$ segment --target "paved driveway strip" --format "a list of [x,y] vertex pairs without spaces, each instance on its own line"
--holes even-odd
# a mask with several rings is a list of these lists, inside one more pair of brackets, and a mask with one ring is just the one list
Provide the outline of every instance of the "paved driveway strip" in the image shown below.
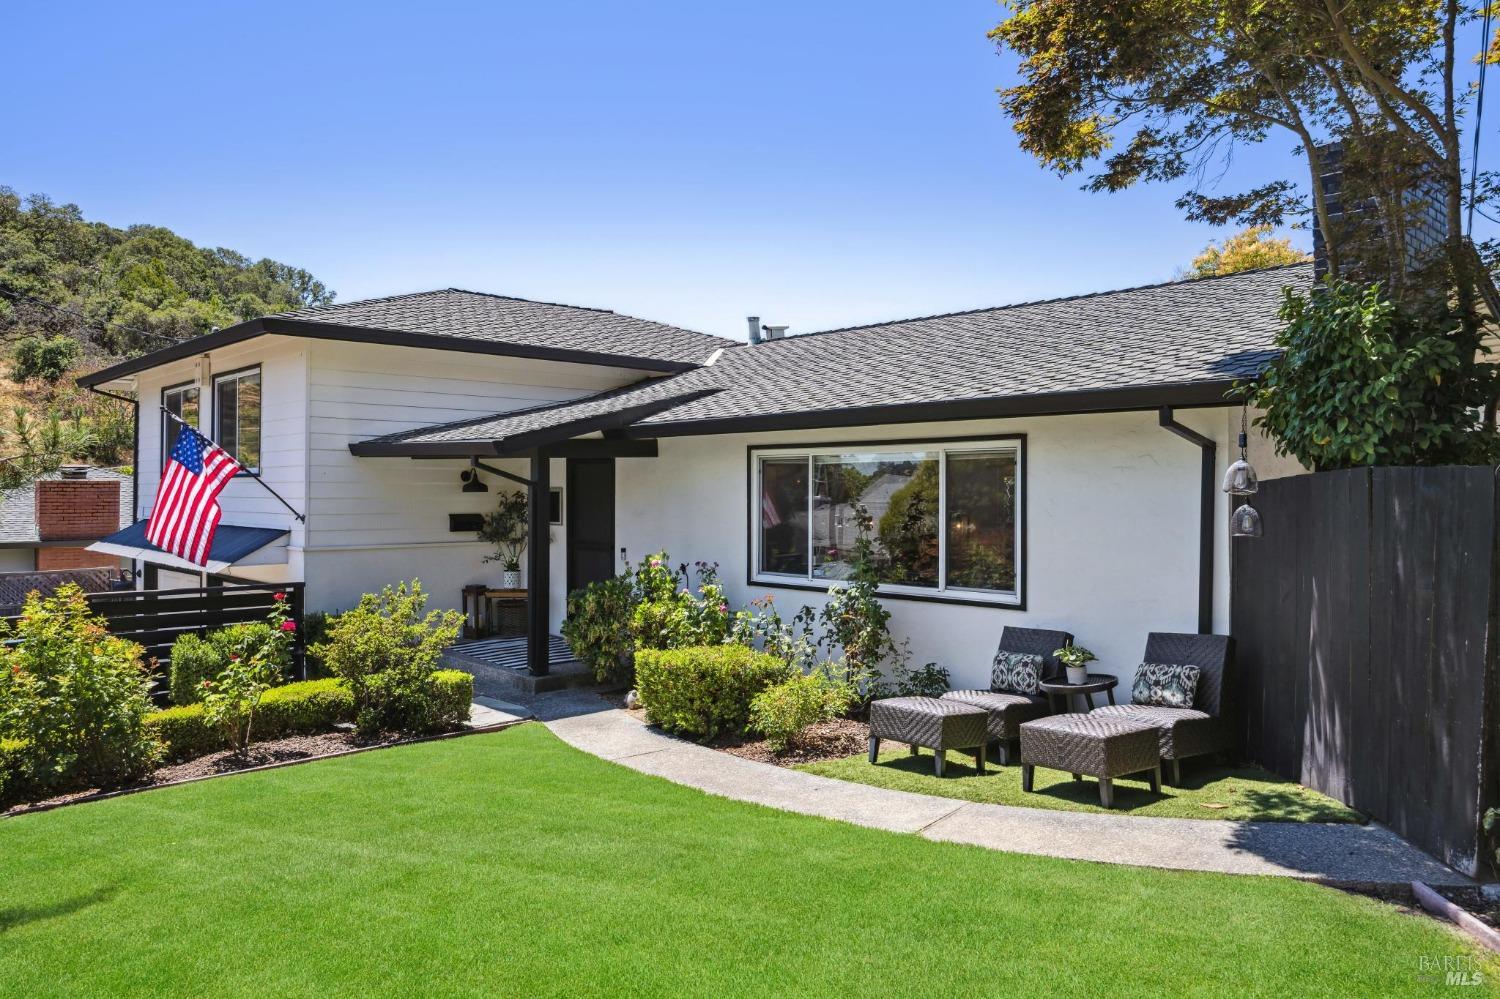
[[727,798],[897,832],[916,833],[933,840],[965,843],[1010,852],[1169,869],[1293,877],[1345,884],[1407,887],[1413,879],[1441,885],[1473,883],[1379,825],[1228,821],[1100,815],[967,802],[846,782],[736,757],[663,734],[616,708],[554,718],[545,724],[572,746],[622,765]]

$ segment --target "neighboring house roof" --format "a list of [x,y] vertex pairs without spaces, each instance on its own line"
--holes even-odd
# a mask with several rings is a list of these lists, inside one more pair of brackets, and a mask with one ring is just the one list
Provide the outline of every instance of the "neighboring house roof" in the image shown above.
[[[41,544],[36,516],[35,481],[16,488],[0,491],[0,548],[32,547]],[[104,468],[89,468],[88,480],[115,480],[120,482],[119,515],[119,527],[126,527],[132,522],[131,476]],[[58,471],[41,475],[39,480],[55,480],[63,478]]]
[[[552,440],[566,439],[572,427],[636,409],[624,433],[637,437],[1027,415],[1221,404],[1234,382],[1255,377],[1274,356],[1282,287],[1308,288],[1312,281],[1312,265],[1301,264],[1221,276],[788,337],[724,352],[712,365],[574,402],[547,407],[544,427],[553,427]],[[455,454],[462,443],[499,445],[492,453],[503,453],[505,434],[528,415],[515,413],[434,429]],[[377,453],[404,454],[399,442],[419,442],[426,430],[380,439],[391,446]],[[544,443],[542,434],[532,433],[527,446]]]
[[262,317],[118,363],[79,379],[81,385],[97,385],[180,358],[267,334],[410,346],[615,366],[654,372],[681,372],[702,364],[718,349],[740,345],[735,341],[600,309],[556,304],[450,288],[440,290],[308,308]]

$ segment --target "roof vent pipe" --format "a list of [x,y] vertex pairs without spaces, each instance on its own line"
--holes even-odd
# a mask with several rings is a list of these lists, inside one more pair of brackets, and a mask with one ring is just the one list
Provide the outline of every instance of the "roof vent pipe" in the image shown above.
[[770,340],[775,340],[783,338],[788,328],[786,325],[768,325],[764,327],[765,335],[765,339]]
[[59,470],[61,479],[72,480],[79,480],[88,478],[89,465],[67,464],[61,466]]
[[761,340],[761,334],[760,317],[756,316],[748,316],[747,321],[749,332],[749,342],[752,344],[758,344]]

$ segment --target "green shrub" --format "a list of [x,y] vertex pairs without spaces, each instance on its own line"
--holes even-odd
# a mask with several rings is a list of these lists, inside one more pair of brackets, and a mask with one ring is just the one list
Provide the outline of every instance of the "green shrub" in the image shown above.
[[12,349],[11,379],[18,382],[38,377],[50,383],[58,382],[77,360],[80,352],[79,344],[72,338],[61,333],[45,339],[36,335],[23,336],[16,341]]
[[144,724],[162,746],[167,761],[174,762],[194,758],[223,749],[226,745],[224,731],[207,721],[202,703],[176,705],[147,714]]
[[329,621],[336,615],[323,611],[315,611],[304,614],[302,621],[302,634],[305,650],[304,657],[308,678],[324,677],[328,675],[327,669],[320,658],[314,654],[312,650],[327,639]]
[[334,676],[347,681],[355,699],[357,727],[365,735],[380,731],[429,732],[447,727],[452,707],[441,699],[432,677],[444,650],[458,638],[464,619],[457,611],[424,611],[428,597],[417,580],[361,597],[359,605],[329,622],[328,639],[314,650]]
[[592,667],[598,680],[609,683],[629,683],[633,667],[634,639],[630,624],[635,607],[635,596],[628,574],[593,583],[568,595],[567,614],[562,626],[562,634],[574,654],[583,662]]
[[171,648],[169,663],[169,686],[171,698],[174,704],[183,705],[201,702],[204,691],[203,682],[211,680],[221,672],[226,659],[215,645],[196,634],[186,633],[176,637]]
[[706,740],[722,733],[742,731],[747,724],[751,700],[763,690],[792,676],[792,669],[780,658],[735,644],[664,650],[640,649],[636,655],[637,688],[652,721],[666,730]]
[[221,661],[226,662],[236,656],[243,660],[256,659],[267,663],[281,676],[289,675],[292,664],[290,635],[279,627],[281,621],[285,619],[285,607],[281,606],[271,614],[277,619],[273,622],[257,621],[231,624],[210,634],[207,641],[220,653]]
[[102,620],[91,612],[81,588],[70,583],[45,599],[35,592],[28,597],[18,624],[0,626],[0,638],[11,643],[0,648],[0,738],[25,741],[29,756],[22,768],[42,791],[56,793],[95,787],[111,787],[144,776],[156,766],[160,749],[143,722],[151,707],[147,695],[149,680],[140,645],[109,635]]
[[784,749],[812,724],[836,718],[848,711],[857,696],[851,684],[831,676],[823,668],[804,675],[795,675],[762,691],[751,700],[749,722],[751,729],[764,735],[770,747],[778,752]]
[[0,738],[0,809],[36,797],[29,769],[32,757],[29,744],[26,740]]
[[473,675],[460,670],[440,670],[431,674],[430,680],[434,689],[434,704],[440,727],[446,729],[455,728],[467,721],[473,699]]
[[[256,732],[263,739],[331,731],[338,723],[353,721],[354,701],[347,685],[338,680],[329,678],[274,687],[264,693],[255,715]],[[211,722],[202,703],[170,707],[147,715],[146,723],[166,749],[167,757],[174,761],[193,758],[230,747],[230,737],[224,728]]]

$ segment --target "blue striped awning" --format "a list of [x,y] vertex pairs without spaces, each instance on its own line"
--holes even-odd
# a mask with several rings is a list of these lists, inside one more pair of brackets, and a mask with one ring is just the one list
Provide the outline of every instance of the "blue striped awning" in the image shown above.
[[88,550],[177,568],[217,573],[289,535],[289,530],[281,528],[250,527],[221,524],[217,527],[206,565],[199,565],[164,551],[146,540],[147,520],[143,519],[88,546]]

